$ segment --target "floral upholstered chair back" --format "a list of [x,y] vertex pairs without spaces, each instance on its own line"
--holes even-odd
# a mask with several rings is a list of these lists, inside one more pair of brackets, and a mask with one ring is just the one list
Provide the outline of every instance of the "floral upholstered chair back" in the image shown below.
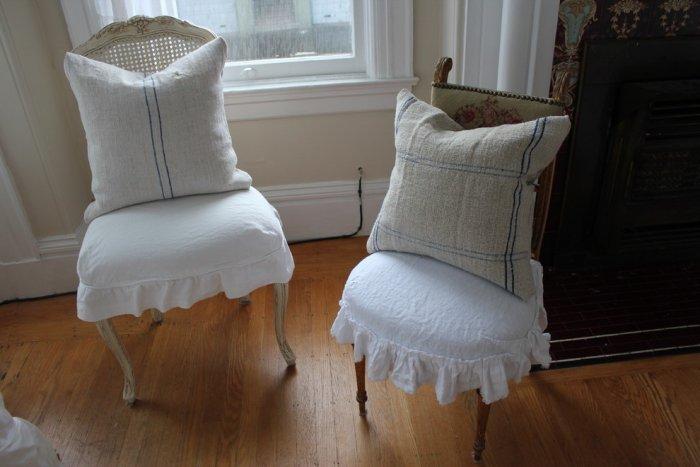
[[[564,115],[564,105],[554,99],[542,98],[447,83],[447,77],[452,65],[452,59],[445,57],[438,62],[431,90],[431,104],[443,111],[466,129],[470,129],[525,122],[547,116]],[[554,162],[539,177],[533,225],[532,251],[534,259],[539,259],[551,193],[554,170]]]

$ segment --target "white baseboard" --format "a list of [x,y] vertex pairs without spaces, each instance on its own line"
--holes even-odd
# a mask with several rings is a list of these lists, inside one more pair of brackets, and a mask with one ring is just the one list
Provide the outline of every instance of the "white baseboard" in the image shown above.
[[18,298],[27,298],[71,292],[76,290],[78,282],[76,267],[80,244],[75,234],[67,234],[42,238],[37,241],[39,253],[38,258],[0,266],[0,301]]
[[[343,235],[353,233],[359,225],[359,205],[357,181],[333,181],[264,187],[258,188],[280,214],[288,242]],[[0,301],[22,298],[31,298],[75,291],[78,283],[76,267],[80,243],[75,233],[42,238],[37,241],[40,258],[0,266]],[[367,235],[375,220],[388,187],[388,180],[363,181],[363,227],[359,234]]]
[[[360,221],[359,210],[358,181],[339,181],[289,185],[261,188],[261,192],[278,211],[282,219],[286,238],[290,242],[350,234],[356,231]],[[388,187],[388,180],[363,181],[363,209],[364,221],[360,235],[367,235],[375,220]]]

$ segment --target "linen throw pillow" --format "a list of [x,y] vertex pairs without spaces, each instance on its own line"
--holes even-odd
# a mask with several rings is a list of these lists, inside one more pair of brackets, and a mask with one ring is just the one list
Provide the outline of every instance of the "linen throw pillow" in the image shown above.
[[536,181],[538,175],[553,159],[571,126],[567,116],[545,117],[523,123],[465,130],[442,111],[415,98],[410,92],[403,90],[398,95],[395,122],[396,161],[391,176],[389,189],[367,244],[370,253],[382,250],[408,252],[428,256],[460,268],[491,281],[522,299],[527,299],[535,292],[529,260]]
[[248,174],[236,168],[237,160],[232,144],[224,111],[221,77],[226,55],[226,45],[223,39],[217,38],[174,62],[165,69],[150,75],[126,70],[72,53],[66,53],[64,68],[77,101],[87,140],[89,162],[92,173],[92,190],[95,200],[85,210],[86,223],[104,213],[133,204],[188,195],[247,189],[252,181]]

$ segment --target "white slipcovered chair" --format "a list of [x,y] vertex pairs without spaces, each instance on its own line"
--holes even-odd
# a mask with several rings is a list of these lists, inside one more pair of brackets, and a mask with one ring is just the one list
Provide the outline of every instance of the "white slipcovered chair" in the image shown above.
[[[474,461],[479,461],[485,448],[485,432],[491,403],[508,396],[508,380],[518,380],[529,372],[532,363],[549,365],[549,335],[543,332],[547,325],[542,299],[542,268],[538,260],[550,196],[553,170],[551,165],[540,175],[538,192],[534,215],[531,264],[536,293],[529,301],[524,301],[491,282],[435,259],[402,252],[381,251],[371,254],[355,267],[348,278],[340,303],[340,310],[331,331],[338,342],[353,344],[357,384],[357,400],[361,416],[366,415],[365,373],[372,380],[390,379],[400,389],[412,394],[420,385],[433,384],[440,404],[450,403],[462,392],[477,388],[477,424],[473,452]],[[564,107],[556,101],[447,84],[446,79],[451,67],[451,59],[443,58],[438,64],[433,85],[431,102],[466,128],[530,120],[549,115],[561,115]]]
[[[161,322],[165,311],[177,307],[188,308],[198,301],[223,291],[228,298],[239,298],[241,306],[249,304],[249,293],[262,286],[274,283],[275,301],[275,327],[278,344],[288,365],[294,365],[296,359],[284,336],[284,316],[287,304],[288,284],[295,266],[277,212],[258,191],[251,189],[157,201],[127,207],[102,215],[89,224],[82,243],[78,264],[79,284],[77,303],[79,319],[95,322],[100,333],[120,364],[124,374],[123,399],[131,406],[135,400],[135,382],[132,366],[110,320],[114,316],[125,314],[137,316],[150,309],[154,322]],[[157,18],[136,17],[106,26],[72,52],[132,71],[148,74],[164,69],[172,62],[216,37],[211,32],[171,17],[162,16]]]

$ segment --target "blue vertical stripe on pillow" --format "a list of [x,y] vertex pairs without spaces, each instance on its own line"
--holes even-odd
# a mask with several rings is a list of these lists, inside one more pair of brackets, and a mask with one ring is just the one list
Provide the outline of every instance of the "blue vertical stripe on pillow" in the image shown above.
[[[515,288],[514,272],[513,255],[517,233],[517,226],[519,211],[521,205],[523,184],[522,177],[529,169],[531,157],[533,152],[541,140],[544,133],[546,122],[546,117],[536,120],[531,139],[524,151],[522,156],[520,174],[513,195],[513,205],[506,248],[506,254],[504,267],[505,279],[505,289],[515,294],[514,286]],[[510,276],[510,285],[509,282],[509,274]]]
[[157,114],[158,118],[159,126],[160,137],[161,147],[163,159],[168,180],[168,184],[170,189],[170,197],[173,198],[174,194],[168,166],[167,161],[164,143],[162,122],[155,82],[153,77],[151,75],[151,80],[153,92],[155,100]]
[[398,125],[403,115],[406,111],[410,105],[417,101],[415,97],[411,95],[402,103],[396,115],[395,122],[395,136],[398,131]]
[[145,78],[142,83],[144,95],[148,116],[150,131],[152,146],[154,160],[157,171],[158,179],[161,188],[162,198],[165,199],[165,194],[161,176],[160,170],[156,153],[155,142],[153,131],[153,126],[149,102],[148,101]]

